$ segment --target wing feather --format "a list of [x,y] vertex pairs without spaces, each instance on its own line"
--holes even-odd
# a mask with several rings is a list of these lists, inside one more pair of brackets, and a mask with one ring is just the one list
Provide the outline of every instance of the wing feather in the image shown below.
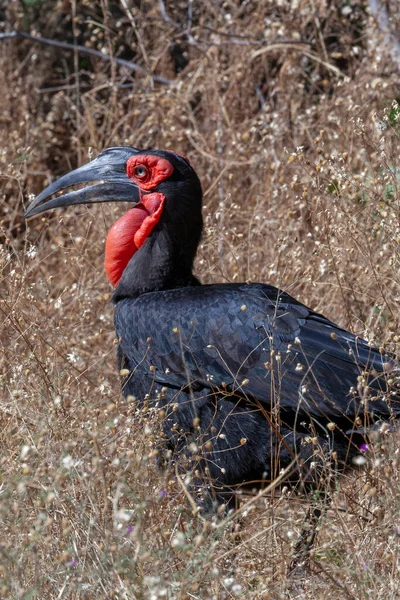
[[115,322],[117,336],[122,338],[121,349],[132,368],[140,368],[142,376],[165,386],[184,387],[189,384],[212,390],[221,388],[260,402],[269,408],[279,403],[281,409],[315,417],[331,418],[344,414],[351,416],[364,413],[365,394],[360,387],[360,378],[365,377],[369,387],[369,409],[382,416],[388,416],[391,411],[400,412],[400,395],[388,392],[385,375],[389,368],[395,371],[399,368],[393,361],[363,340],[344,330],[274,287],[262,284],[219,284],[184,288],[146,294],[136,299],[124,299],[116,305]]

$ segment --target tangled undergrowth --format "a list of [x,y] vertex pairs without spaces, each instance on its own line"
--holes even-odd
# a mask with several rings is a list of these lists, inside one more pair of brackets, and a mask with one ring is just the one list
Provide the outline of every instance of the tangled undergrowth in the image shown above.
[[[161,598],[323,598],[329,588],[330,598],[397,598],[399,585],[400,497],[398,436],[388,434],[368,447],[356,470],[339,477],[329,501],[321,497],[307,498],[284,488],[245,506],[238,517],[212,524],[193,518],[184,482],[157,469],[157,419],[151,412],[141,411],[119,394],[110,293],[102,266],[105,235],[123,206],[78,207],[24,223],[23,208],[48,182],[108,147],[122,144],[173,149],[187,155],[203,182],[205,229],[195,269],[203,282],[252,280],[273,283],[343,326],[399,355],[400,338],[399,283],[400,250],[399,76],[392,34],[381,30],[383,14],[396,32],[396,2],[387,2],[378,17],[370,12],[376,3],[359,0],[182,2],[101,0],[0,2],[3,34],[18,31],[71,45],[65,49],[17,36],[0,38],[1,86],[1,318],[1,398],[0,515],[3,535],[0,544],[0,598],[152,599]],[[308,572],[300,580],[287,577],[290,558],[311,500],[324,509]],[[102,53],[102,59],[77,47]]]

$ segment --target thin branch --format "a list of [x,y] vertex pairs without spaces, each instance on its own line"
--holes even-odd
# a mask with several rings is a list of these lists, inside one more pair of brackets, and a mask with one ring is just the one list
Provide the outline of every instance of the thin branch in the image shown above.
[[207,25],[201,24],[197,25],[198,29],[203,29],[222,37],[227,37],[240,38],[259,45],[265,42],[264,40],[255,38],[251,36],[243,34],[240,34],[236,32],[231,33],[229,32],[220,31]]
[[[172,25],[177,29],[182,30],[183,28],[167,14],[166,8],[163,0],[159,0],[159,6],[162,17],[164,21]],[[192,23],[191,2],[190,5],[190,11],[188,8],[188,21],[187,28],[182,33],[187,36],[189,43],[195,46],[198,46],[198,42],[194,38],[190,32],[190,28]]]
[[165,5],[163,1],[164,0],[159,0],[159,6],[161,14],[165,22],[166,22],[172,25],[178,29],[182,29],[179,23],[178,23],[171,18],[167,13]]
[[135,33],[137,40],[139,46],[145,63],[147,65],[149,64],[149,60],[142,38],[141,34],[137,26],[136,21],[133,14],[126,1],[127,0],[120,0],[132,27]]
[[[247,35],[243,35],[236,33],[222,32],[205,25],[197,25],[197,29],[202,29],[215,34],[221,37],[229,38],[229,42],[216,42],[214,41],[202,42],[217,46],[232,44],[250,46],[252,45],[257,46],[265,46],[265,39],[258,39]],[[281,45],[286,45],[293,46],[298,45],[302,47],[311,47],[311,43],[306,41],[300,40],[280,39],[278,43]],[[270,42],[271,45],[278,42]]]
[[187,13],[188,13],[187,30],[189,33],[192,26],[193,14],[193,8],[192,6],[193,0],[189,0],[188,5]]
[[[65,84],[67,85],[62,85],[43,88],[38,88],[37,91],[39,93],[53,93],[65,90],[67,91],[75,89],[75,85],[71,84]],[[135,83],[133,82],[125,82],[127,83],[117,84],[118,89],[126,89],[134,87]],[[80,88],[83,89],[93,90],[93,85],[85,83],[80,83]],[[106,83],[96,87],[97,91],[104,89],[110,88],[111,83]]]
[[303,53],[303,55],[318,63],[323,65],[329,70],[333,71],[337,76],[342,77],[346,79],[347,77],[343,72],[333,65],[326,61],[321,59],[316,55],[307,51],[308,50],[305,46],[297,45],[290,43],[283,44],[280,42],[274,42],[267,46],[256,51],[251,55],[251,60],[266,53],[280,48],[285,49],[292,49]]
[[101,59],[109,62],[113,61],[117,64],[125,67],[131,71],[135,72],[141,75],[150,77],[155,82],[167,85],[172,85],[173,81],[164,77],[149,73],[147,70],[133,62],[125,60],[120,58],[112,57],[100,51],[80,45],[76,45],[39,36],[35,36],[27,33],[14,30],[6,33],[0,33],[0,40],[16,37],[20,37],[28,39],[32,41],[68,50],[74,51],[74,50],[84,54],[95,56]]

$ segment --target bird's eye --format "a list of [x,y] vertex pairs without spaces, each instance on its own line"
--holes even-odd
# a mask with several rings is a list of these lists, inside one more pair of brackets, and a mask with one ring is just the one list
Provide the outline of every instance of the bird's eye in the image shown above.
[[137,178],[142,179],[146,178],[148,174],[148,169],[143,165],[137,165],[134,169],[134,174]]

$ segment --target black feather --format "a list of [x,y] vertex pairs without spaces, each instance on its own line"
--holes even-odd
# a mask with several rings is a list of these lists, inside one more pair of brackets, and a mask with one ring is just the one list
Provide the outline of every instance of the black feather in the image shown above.
[[[322,436],[322,443],[341,453],[343,461],[349,450],[342,437],[336,433],[336,448],[325,425],[333,420],[342,432],[355,428],[356,417],[360,417],[362,423],[400,413],[400,395],[390,393],[386,383],[387,370],[397,368],[394,362],[363,340],[342,329],[274,287],[261,284],[219,284],[194,287],[186,287],[145,294],[135,299],[126,298],[117,303],[115,311],[115,329],[120,340],[121,360],[131,373],[124,386],[125,394],[134,394],[140,402],[145,397],[164,408],[176,405],[166,420],[165,433],[175,451],[186,447],[188,439],[213,440],[213,450],[208,457],[212,477],[223,485],[231,485],[271,476],[275,468],[288,465],[295,454],[311,459],[312,453],[303,449],[304,440],[313,430]],[[367,404],[358,379],[364,375],[369,384]],[[193,420],[199,418],[199,428],[194,432]]]

